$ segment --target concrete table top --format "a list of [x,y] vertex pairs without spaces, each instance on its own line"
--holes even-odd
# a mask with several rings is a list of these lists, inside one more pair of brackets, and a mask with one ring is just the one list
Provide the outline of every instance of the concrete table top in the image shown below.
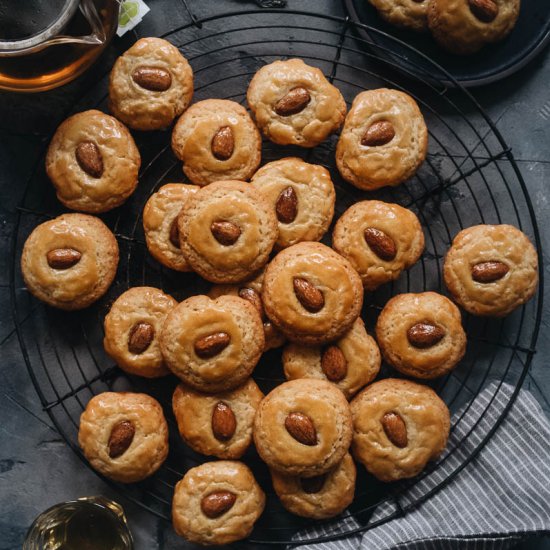
[[[47,413],[43,411],[22,357],[10,310],[9,267],[11,260],[9,253],[16,210],[35,161],[62,113],[68,109],[98,74],[103,74],[112,64],[115,58],[131,44],[135,37],[126,36],[114,40],[106,53],[87,75],[73,83],[55,91],[36,95],[1,94],[0,109],[0,278],[0,394],[0,416],[2,420],[0,430],[0,550],[18,550],[30,524],[38,514],[53,504],[86,495],[102,494],[120,502],[125,508],[138,550],[169,549],[190,546],[176,536],[169,525],[121,498],[80,461],[53,427]],[[473,90],[473,94],[487,110],[510,145],[529,189],[541,232],[545,262],[550,242],[550,233],[547,185],[550,179],[550,50],[546,50],[519,72],[502,82]],[[550,372],[546,363],[550,350],[550,307],[544,313],[535,359],[524,386],[534,394],[550,416]],[[136,29],[138,36],[160,35],[163,31],[189,22],[189,14],[178,0],[149,0],[152,11]],[[244,0],[189,0],[189,4],[197,16],[255,7]],[[345,15],[339,0],[288,0],[288,7],[312,12]],[[550,548],[549,540],[527,541],[517,548],[539,549]]]

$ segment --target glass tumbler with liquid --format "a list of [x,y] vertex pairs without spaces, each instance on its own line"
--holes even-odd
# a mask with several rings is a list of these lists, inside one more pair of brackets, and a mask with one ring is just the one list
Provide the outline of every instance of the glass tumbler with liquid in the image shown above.
[[0,0],[0,89],[25,92],[33,92],[47,90],[64,84],[74,79],[90,66],[105,48],[117,29],[119,8],[119,0]]
[[38,516],[30,528],[23,544],[23,550],[133,550],[133,540],[127,524],[123,510],[118,504],[103,497],[86,497],[80,499],[59,504],[50,508]]

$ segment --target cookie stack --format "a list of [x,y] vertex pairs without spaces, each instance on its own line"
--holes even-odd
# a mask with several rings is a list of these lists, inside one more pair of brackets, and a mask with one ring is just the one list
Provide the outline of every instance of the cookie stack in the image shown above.
[[[365,293],[396,279],[420,259],[424,249],[424,234],[416,214],[400,206],[366,198],[345,210],[333,228],[332,248],[320,243],[332,224],[336,195],[329,170],[292,156],[261,166],[261,134],[275,143],[314,147],[344,124],[335,153],[340,176],[365,191],[402,183],[413,175],[427,155],[428,131],[416,101],[401,91],[385,89],[364,91],[356,97],[347,116],[344,98],[319,70],[296,59],[271,63],[260,69],[249,84],[247,98],[254,120],[240,104],[212,98],[190,105],[193,91],[192,69],[177,49],[162,39],[141,39],[116,62],[110,78],[110,109],[116,118],[93,110],[76,115],[61,124],[50,145],[45,166],[62,203],[83,213],[67,214],[36,227],[25,244],[20,265],[28,288],[39,299],[66,310],[85,308],[103,295],[116,275],[118,248],[114,234],[94,215],[120,205],[136,188],[140,157],[127,126],[141,130],[163,129],[180,116],[172,131],[172,147],[190,183],[167,183],[151,195],[143,211],[144,239],[153,259],[171,270],[192,272],[213,284],[208,294],[191,296],[179,303],[157,287],[132,287],[115,300],[104,320],[104,351],[128,374],[152,379],[172,374],[177,380],[171,407],[182,439],[194,452],[218,459],[189,470],[174,489],[173,528],[188,540],[204,544],[227,544],[248,536],[265,506],[265,496],[249,468],[239,461],[253,445],[270,470],[273,487],[283,506],[296,515],[323,520],[341,513],[353,500],[356,476],[354,458],[379,480],[390,481],[415,476],[444,450],[450,427],[449,410],[431,388],[409,380],[393,378],[376,381],[382,359],[407,378],[432,379],[452,371],[465,353],[466,338],[457,304],[434,291],[394,296],[382,310],[376,325],[376,340],[368,334],[360,316]],[[537,254],[527,237],[509,225],[469,227],[456,237],[445,260],[444,278],[453,300],[472,315],[504,316],[533,296],[537,283]],[[102,474],[126,484],[154,474],[168,455],[168,428],[161,406],[149,395],[108,392],[92,398],[81,417],[79,442],[89,463]],[[283,346],[282,367],[287,380],[265,396],[251,376],[264,351]]]
[[520,0],[369,0],[384,20],[400,28],[421,32],[429,31],[440,45],[451,53],[463,55],[476,53],[485,45],[501,41],[511,32],[515,25],[520,12]]

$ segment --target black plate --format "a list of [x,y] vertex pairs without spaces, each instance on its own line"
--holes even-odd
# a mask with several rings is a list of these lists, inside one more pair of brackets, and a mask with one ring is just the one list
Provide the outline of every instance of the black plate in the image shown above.
[[[420,34],[396,28],[380,18],[375,8],[366,0],[344,0],[351,19],[355,22],[362,23],[400,39],[421,52],[446,69],[458,83],[468,87],[479,86],[500,80],[519,70],[544,48],[550,40],[550,3],[546,0],[522,0],[520,13],[516,26],[507,38],[496,44],[488,45],[475,55],[459,56],[445,52],[429,34]],[[368,28],[359,28],[358,32],[362,38],[384,47],[390,47],[398,54],[410,58],[410,50],[400,48],[393,42],[378,33],[369,32]],[[429,63],[418,56],[413,63],[428,67]],[[401,60],[409,70],[411,66],[405,61]],[[448,85],[455,86],[449,80]]]

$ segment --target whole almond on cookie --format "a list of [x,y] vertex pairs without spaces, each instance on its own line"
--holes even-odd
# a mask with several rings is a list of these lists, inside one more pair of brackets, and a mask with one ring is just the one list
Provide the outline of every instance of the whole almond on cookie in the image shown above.
[[228,126],[220,127],[212,138],[211,149],[213,156],[219,160],[228,160],[233,155],[235,144],[232,127]]
[[327,379],[333,382],[338,382],[345,378],[347,374],[347,361],[343,353],[339,347],[331,344],[322,354],[321,359],[321,368]]
[[229,344],[231,340],[230,335],[224,332],[219,332],[208,335],[197,340],[194,345],[194,349],[197,356],[203,359],[211,358],[222,352]]
[[85,141],[80,143],[79,143],[75,150],[75,157],[81,169],[93,178],[100,178],[102,175],[104,170],[103,159],[100,151],[97,145],[90,141]]
[[296,87],[291,90],[276,103],[274,109],[277,114],[281,116],[288,116],[296,114],[302,111],[309,104],[311,97],[308,91],[302,87]]
[[303,444],[309,446],[313,446],[317,445],[317,433],[314,425],[311,419],[305,414],[297,412],[293,412],[288,415],[285,420],[285,427],[288,432],[294,439]]
[[499,12],[499,7],[497,3],[493,0],[468,0],[469,7],[474,16],[482,22],[489,23],[493,21],[497,16]]
[[502,279],[509,271],[509,267],[501,261],[488,261],[479,263],[473,266],[471,270],[473,280],[482,283],[490,283]]
[[241,231],[239,227],[235,224],[231,222],[227,221],[219,221],[211,223],[211,231],[216,240],[221,244],[225,246],[229,246],[235,243],[241,235]]
[[172,78],[170,73],[162,68],[154,67],[142,67],[137,68],[132,75],[132,79],[141,87],[147,90],[160,92],[165,91],[172,85]]
[[217,518],[229,511],[234,505],[237,498],[235,494],[229,491],[216,491],[205,496],[201,501],[201,510],[208,518],[213,519]]
[[139,322],[134,325],[129,334],[128,343],[128,350],[132,353],[138,355],[146,351],[153,341],[155,332],[154,328],[151,324],[144,322]]
[[220,441],[226,441],[232,438],[236,429],[236,418],[230,406],[220,400],[215,406],[212,413],[211,425],[214,436]]
[[400,448],[405,448],[408,444],[407,428],[401,416],[394,412],[389,412],[384,415],[381,420],[382,426],[389,440],[396,446]]
[[408,329],[407,334],[408,341],[415,347],[420,348],[427,348],[433,346],[443,339],[445,332],[441,327],[428,323],[422,322],[424,323],[417,323]]
[[373,227],[367,227],[364,231],[364,237],[367,244],[379,258],[385,261],[390,261],[394,259],[397,253],[397,249],[395,243],[392,238],[382,231]]
[[64,270],[72,267],[80,261],[81,257],[81,253],[73,249],[67,248],[60,248],[49,251],[46,256],[48,264],[51,268],[55,269]]
[[322,292],[304,278],[296,277],[293,280],[293,285],[295,294],[298,300],[307,311],[312,312],[319,312],[324,306],[324,298]]
[[298,198],[292,186],[288,186],[280,193],[275,205],[277,218],[282,223],[288,224],[293,222],[297,215]]
[[395,136],[395,130],[393,125],[387,121],[379,121],[372,124],[365,132],[361,140],[361,145],[373,147],[385,145],[391,141]]
[[132,443],[135,433],[134,425],[129,421],[121,421],[112,428],[108,442],[109,458],[116,458],[125,453]]

